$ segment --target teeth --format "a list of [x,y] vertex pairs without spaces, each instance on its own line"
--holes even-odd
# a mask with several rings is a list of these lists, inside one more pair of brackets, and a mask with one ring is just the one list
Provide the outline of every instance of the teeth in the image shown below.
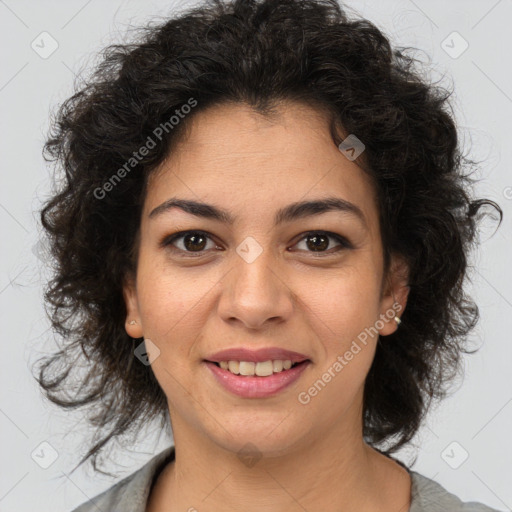
[[270,359],[269,361],[261,362],[256,363],[255,368],[255,374],[258,376],[263,376],[261,377],[272,375],[273,373],[273,363]]
[[239,374],[239,362],[237,361],[229,361],[228,366],[229,371],[235,374]]
[[240,375],[244,375],[248,376],[256,374],[255,373],[255,368],[256,364],[253,362],[249,362],[241,361],[239,365],[239,369]]
[[283,370],[283,361],[281,360],[277,360],[273,361],[273,371],[275,372],[279,372]]
[[291,360],[270,360],[263,362],[258,362],[236,361],[232,360],[230,361],[221,361],[219,364],[222,369],[229,370],[232,374],[247,376],[254,376],[254,375],[263,377],[272,375],[274,373],[278,373],[284,370],[289,370],[292,366]]

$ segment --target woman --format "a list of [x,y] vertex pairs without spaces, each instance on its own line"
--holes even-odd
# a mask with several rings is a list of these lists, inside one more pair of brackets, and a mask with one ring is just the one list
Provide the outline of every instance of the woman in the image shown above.
[[[40,216],[53,244],[59,269],[46,294],[54,327],[65,336],[66,346],[41,366],[39,381],[50,399],[64,407],[88,406],[97,437],[83,460],[95,460],[109,441],[127,432],[136,432],[156,417],[171,428],[175,445],[156,455],[142,468],[75,511],[221,511],[374,511],[493,510],[479,503],[464,503],[438,484],[391,457],[413,438],[433,400],[443,397],[460,364],[467,336],[478,320],[478,309],[464,292],[468,253],[475,244],[478,211],[493,201],[471,199],[470,178],[461,171],[472,163],[459,151],[456,124],[446,109],[449,92],[422,81],[409,56],[391,48],[387,38],[367,20],[349,20],[335,1],[239,0],[232,3],[213,2],[148,30],[137,44],[111,47],[87,86],[64,103],[46,146],[47,155],[66,169],[66,184],[45,206]],[[89,374],[74,397],[65,391],[76,378],[72,372],[75,356],[86,357]]]

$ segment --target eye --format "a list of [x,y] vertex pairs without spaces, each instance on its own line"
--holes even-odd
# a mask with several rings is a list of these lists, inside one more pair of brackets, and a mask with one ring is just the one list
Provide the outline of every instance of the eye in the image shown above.
[[[206,232],[200,231],[183,231],[166,238],[161,242],[161,246],[165,247],[169,247],[173,250],[179,251],[191,254],[196,253],[202,254],[206,248],[207,249],[218,247]],[[207,247],[209,241],[211,247]],[[174,244],[178,241],[178,244]]]
[[[211,238],[207,232],[196,230],[189,230],[176,233],[163,239],[160,246],[169,248],[174,251],[184,253],[191,256],[195,255],[200,256],[210,249],[220,248]],[[305,252],[319,253],[317,256],[330,255],[343,249],[349,249],[353,248],[352,244],[345,238],[332,232],[324,231],[311,231],[304,234],[295,246],[305,243],[306,247]],[[334,247],[335,250],[327,250],[331,244],[331,239],[338,243],[338,248]],[[207,246],[209,241],[210,247]]]
[[[332,254],[334,252],[338,252],[343,249],[349,249],[353,248],[352,244],[345,238],[332,232],[324,231],[312,231],[304,234],[304,235],[297,245],[304,242],[307,252]],[[332,250],[326,251],[330,245],[330,240],[334,240],[339,244],[337,249],[333,251]]]

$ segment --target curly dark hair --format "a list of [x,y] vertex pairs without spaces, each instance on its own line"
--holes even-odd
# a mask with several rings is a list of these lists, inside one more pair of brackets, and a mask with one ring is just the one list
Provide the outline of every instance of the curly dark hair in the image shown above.
[[[367,147],[356,163],[371,177],[377,193],[385,276],[393,253],[402,256],[410,267],[408,304],[398,331],[378,341],[375,357],[364,386],[363,436],[370,445],[388,455],[412,440],[433,400],[445,397],[450,383],[460,371],[461,353],[469,353],[466,336],[479,320],[478,307],[465,292],[469,251],[477,245],[477,225],[484,205],[499,211],[499,225],[504,213],[493,200],[472,198],[474,180],[465,170],[478,168],[461,150],[453,111],[448,101],[452,92],[424,78],[409,48],[392,48],[388,38],[372,23],[362,18],[351,19],[335,0],[208,0],[203,4],[162,22],[140,28],[131,43],[107,46],[100,62],[83,86],[59,106],[43,149],[44,158],[66,173],[61,185],[41,208],[41,220],[54,255],[55,271],[45,289],[46,309],[54,331],[63,337],[62,349],[37,361],[38,381],[48,399],[64,408],[86,407],[88,421],[96,428],[89,449],[75,469],[91,457],[94,469],[100,471],[96,459],[110,441],[160,418],[162,426],[168,426],[167,400],[150,367],[134,361],[134,349],[142,340],[129,338],[124,327],[127,312],[122,290],[125,277],[136,272],[140,215],[150,174],[168,156],[197,112],[228,102],[249,105],[254,111],[267,116],[284,100],[305,104],[328,113],[333,142],[338,145],[346,134],[355,134]],[[171,129],[168,119],[192,100],[196,106]],[[134,152],[151,138],[156,147],[134,160]],[[74,376],[80,361],[86,362],[87,375]]]

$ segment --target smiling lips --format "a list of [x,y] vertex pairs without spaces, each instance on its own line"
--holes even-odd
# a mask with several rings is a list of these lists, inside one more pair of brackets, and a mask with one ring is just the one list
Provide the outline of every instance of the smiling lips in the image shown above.
[[305,355],[276,347],[264,348],[257,350],[253,350],[240,347],[241,348],[228,349],[218,352],[206,360],[217,363],[219,367],[236,375],[251,376],[257,375],[263,377],[269,376],[275,373],[288,370],[293,366],[308,359]]
[[229,391],[239,396],[247,398],[259,398],[271,396],[286,388],[298,379],[302,372],[311,362],[305,355],[295,352],[274,347],[265,349],[253,350],[241,348],[227,349],[216,353],[206,359],[205,363],[220,384]]
[[[271,375],[274,373],[278,373],[284,370],[289,370],[292,366],[291,360],[270,360],[262,362],[237,361],[231,360],[229,361],[222,361],[218,364],[222,369],[227,370],[236,375],[251,376],[257,375],[263,377]],[[298,363],[293,363],[294,365]]]
[[256,362],[264,362],[270,360],[281,360],[283,361],[290,360],[292,364],[308,360],[308,357],[300,353],[276,347],[263,348],[256,350],[239,347],[239,348],[226,349],[213,354],[204,360],[220,363],[222,361],[241,361],[258,363]]

